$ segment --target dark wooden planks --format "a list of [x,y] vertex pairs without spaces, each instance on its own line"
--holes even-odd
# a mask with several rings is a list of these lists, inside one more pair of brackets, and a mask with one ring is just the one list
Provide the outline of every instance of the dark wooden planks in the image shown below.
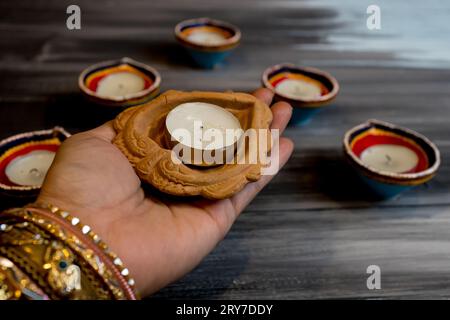
[[[249,211],[245,213],[227,238],[202,265],[180,282],[160,292],[156,297],[183,297],[188,296],[199,298],[213,297],[220,298],[350,298],[401,297],[406,298],[448,296],[450,261],[448,257],[448,247],[450,243],[449,227],[450,209],[440,206],[430,206],[425,209],[421,207],[400,208],[385,210],[350,209],[290,211]],[[366,287],[366,267],[372,264],[380,265],[382,272],[382,291],[369,291]]]

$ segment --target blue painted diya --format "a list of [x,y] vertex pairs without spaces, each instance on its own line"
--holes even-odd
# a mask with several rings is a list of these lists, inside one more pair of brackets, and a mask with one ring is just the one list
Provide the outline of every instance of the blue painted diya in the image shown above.
[[0,141],[0,191],[8,195],[17,196],[29,196],[37,194],[56,153],[61,143],[71,135],[59,126],[49,130],[43,130],[23,133],[12,136]]
[[309,122],[313,116],[315,114],[334,99],[339,91],[339,85],[336,79],[328,73],[318,69],[306,67],[300,67],[287,63],[276,65],[265,70],[262,76],[262,82],[263,86],[272,90],[275,94],[275,101],[285,101],[289,103],[293,106],[293,113],[290,124],[294,125],[303,125]]
[[344,139],[344,150],[346,157],[362,178],[380,197],[385,198],[393,197],[403,191],[425,183],[433,178],[440,165],[440,154],[438,148],[424,136],[414,131],[385,122],[377,120],[371,120],[353,128],[346,133]]
[[183,46],[198,65],[204,68],[210,69],[224,60],[239,43],[241,38],[241,32],[237,27],[225,22],[220,21],[207,18],[200,18],[182,21],[175,26],[175,36],[179,43]]
[[118,60],[102,62],[89,67],[82,72],[79,77],[79,88],[88,99],[96,103],[108,106],[119,107],[127,107],[147,102],[158,95],[161,82],[161,76],[155,69],[147,65],[126,57]]

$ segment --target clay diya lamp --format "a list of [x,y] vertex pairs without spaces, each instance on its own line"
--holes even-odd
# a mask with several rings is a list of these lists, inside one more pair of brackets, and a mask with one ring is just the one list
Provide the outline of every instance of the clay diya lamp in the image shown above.
[[161,76],[154,68],[126,57],[118,60],[102,62],[91,66],[86,69],[80,74],[78,82],[80,89],[87,98],[92,101],[104,105],[118,107],[126,107],[138,104],[143,103],[155,97],[159,92],[161,81]]
[[16,196],[30,196],[38,193],[48,170],[54,159],[56,152],[63,141],[71,135],[62,128],[56,126],[54,129],[29,132],[15,135],[0,141],[0,190],[6,194]]
[[440,153],[436,146],[424,136],[414,131],[385,122],[377,120],[370,120],[349,130],[344,136],[344,151],[347,158],[363,179],[381,198],[390,198],[407,189],[426,183],[434,176],[440,165]]
[[291,124],[296,125],[302,125],[308,123],[312,117],[316,113],[331,102],[335,98],[339,91],[339,85],[336,79],[328,73],[318,69],[306,67],[300,67],[286,63],[273,66],[265,70],[262,76],[262,80],[263,86],[272,90],[275,94],[275,101],[285,101],[289,103],[293,106],[293,114],[291,120]]
[[201,67],[210,69],[225,59],[239,43],[241,38],[241,32],[237,27],[222,21],[205,18],[185,20],[177,24],[175,28],[175,36],[178,41],[187,51],[196,63]]
[[[259,156],[254,158],[254,145],[260,145],[261,141],[269,142],[268,130],[273,116],[268,106],[253,96],[245,93],[191,92],[172,91],[165,93],[148,103],[125,110],[115,119],[114,126],[117,134],[113,142],[124,154],[133,166],[140,179],[150,184],[161,191],[172,195],[183,196],[201,196],[212,199],[223,199],[231,196],[240,190],[249,182],[258,180],[265,165]],[[229,132],[241,132],[228,139],[214,139],[204,143],[208,132],[212,133],[225,132],[222,137]],[[254,131],[262,132],[255,144],[241,142],[248,138],[241,138]],[[199,151],[200,160],[193,162],[191,151]],[[182,147],[182,155],[174,148],[173,142]],[[216,161],[211,161],[204,155],[213,153]],[[273,144],[267,143],[268,149],[260,148],[267,154]],[[196,135],[195,130],[199,130],[200,135]],[[196,129],[196,122],[201,123]],[[186,156],[186,149],[190,155]],[[251,159],[256,161],[242,161]],[[187,135],[178,134],[183,132]]]

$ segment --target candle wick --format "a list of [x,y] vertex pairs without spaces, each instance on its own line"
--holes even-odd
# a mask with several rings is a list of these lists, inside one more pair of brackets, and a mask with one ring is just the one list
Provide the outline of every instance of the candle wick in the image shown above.
[[392,159],[390,156],[386,154],[385,156],[387,160],[388,164],[389,163],[393,160]]
[[30,175],[37,177],[39,177],[43,174],[36,168],[32,168],[31,170],[30,168],[30,172],[29,170]]

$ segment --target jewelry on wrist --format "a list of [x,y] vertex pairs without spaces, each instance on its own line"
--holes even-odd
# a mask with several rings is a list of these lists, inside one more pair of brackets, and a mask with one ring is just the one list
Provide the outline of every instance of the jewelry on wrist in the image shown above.
[[[19,209],[10,209],[0,215],[0,299],[2,295],[2,285],[7,281],[2,279],[2,269],[4,279],[12,278],[13,267],[8,267],[12,264],[29,277],[29,283],[34,283],[43,290],[48,298],[53,299],[69,298],[74,299],[137,299],[137,295],[134,281],[118,256],[109,250],[108,246],[91,229],[88,225],[82,224],[78,218],[50,204],[36,203]],[[17,290],[24,289],[19,283],[15,288],[17,297]]]

